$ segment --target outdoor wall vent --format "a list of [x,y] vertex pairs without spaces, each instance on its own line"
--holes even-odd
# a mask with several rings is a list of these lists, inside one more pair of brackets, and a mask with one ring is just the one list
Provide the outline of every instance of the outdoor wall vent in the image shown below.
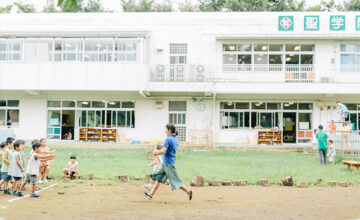
[[162,101],[159,101],[155,102],[155,108],[160,109],[164,108],[163,107],[163,102]]

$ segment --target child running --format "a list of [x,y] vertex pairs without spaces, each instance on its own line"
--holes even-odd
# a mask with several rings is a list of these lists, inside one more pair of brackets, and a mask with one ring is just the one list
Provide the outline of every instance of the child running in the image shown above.
[[333,140],[329,140],[329,148],[328,155],[327,155],[329,159],[328,159],[330,164],[334,165],[334,160],[336,153],[336,151]]
[[[5,148],[6,145],[5,142],[1,142],[0,145],[0,183],[2,179],[1,172],[2,162],[2,158]],[[3,191],[1,187],[0,186],[0,191]]]
[[172,124],[167,124],[165,131],[167,137],[161,150],[156,150],[153,152],[155,156],[164,154],[164,162],[161,167],[159,171],[150,175],[151,179],[155,181],[154,187],[152,189],[150,193],[144,192],[145,196],[150,200],[152,199],[159,187],[160,183],[165,183],[168,178],[172,191],[179,188],[185,192],[188,196],[190,201],[192,200],[193,192],[184,186],[183,182],[178,174],[175,166],[176,162],[176,153],[178,146],[178,140],[176,136],[177,134],[175,126]]
[[32,146],[33,152],[30,157],[28,165],[26,171],[26,177],[25,182],[23,182],[20,189],[19,190],[19,195],[21,196],[25,185],[31,183],[32,185],[32,192],[31,197],[36,198],[40,197],[39,196],[39,195],[35,193],[36,189],[37,182],[37,178],[39,175],[39,168],[40,160],[44,160],[45,161],[53,159],[56,155],[55,154],[43,155],[40,154],[40,149],[41,143],[39,142],[34,142]]
[[66,168],[63,169],[63,173],[65,174],[65,179],[70,178],[70,179],[74,179],[78,174],[78,162],[76,160],[76,156],[71,156],[70,159],[69,163],[67,164]]
[[11,194],[8,185],[12,178],[9,174],[8,176],[9,167],[13,152],[13,147],[15,139],[11,137],[8,137],[6,141],[6,145],[5,150],[2,157],[2,161],[3,161],[1,169],[2,175],[2,179],[0,183],[0,188],[5,183],[4,194]]
[[23,196],[23,194],[17,189],[20,187],[23,176],[23,172],[25,172],[25,165],[23,156],[22,151],[25,147],[25,142],[21,140],[17,140],[14,144],[14,153],[13,153],[9,168],[8,175],[12,176],[14,180],[13,189],[13,196]]
[[[150,166],[148,167],[153,166],[153,173],[155,173],[159,171],[163,163],[163,160],[161,155],[154,156],[153,163],[147,165]],[[153,185],[155,182],[155,181],[151,179],[149,184],[145,185],[144,187],[152,191]],[[157,144],[154,149],[154,151],[159,150],[159,152],[162,148],[162,146],[158,144]]]

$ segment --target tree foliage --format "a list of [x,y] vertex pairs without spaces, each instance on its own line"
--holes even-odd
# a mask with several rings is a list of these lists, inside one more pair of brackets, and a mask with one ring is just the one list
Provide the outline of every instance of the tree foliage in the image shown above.
[[162,3],[156,3],[155,0],[138,0],[140,1],[134,0],[120,0],[123,10],[123,11],[128,12],[169,12],[173,11],[172,4],[173,3],[169,0],[167,1],[163,1]]

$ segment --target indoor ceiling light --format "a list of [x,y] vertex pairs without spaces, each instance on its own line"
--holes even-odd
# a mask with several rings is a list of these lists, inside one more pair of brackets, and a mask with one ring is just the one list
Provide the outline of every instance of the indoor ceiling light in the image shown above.
[[115,105],[115,102],[112,101],[108,103],[111,105]]
[[259,57],[258,56],[257,61],[261,61],[263,59]]
[[297,51],[298,51],[300,47],[299,46],[295,46],[294,50]]
[[236,47],[233,45],[232,45],[228,47],[230,51],[235,51]]
[[90,103],[88,102],[84,102],[86,101],[82,102],[82,104],[87,105]]
[[288,57],[287,56],[286,61],[290,61],[291,59],[292,58]]
[[227,105],[230,106],[232,105],[232,102],[227,102]]
[[228,57],[228,61],[233,61],[234,60],[233,56],[229,56],[231,57]]
[[262,46],[262,49],[260,50],[266,51],[268,47],[266,46]]
[[294,56],[294,54],[290,54],[289,56]]

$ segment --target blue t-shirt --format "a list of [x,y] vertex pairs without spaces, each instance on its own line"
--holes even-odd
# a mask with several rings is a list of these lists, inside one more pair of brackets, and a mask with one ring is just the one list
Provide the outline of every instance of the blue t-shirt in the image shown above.
[[347,108],[344,104],[340,104],[340,108],[339,109],[340,115],[343,115],[344,113],[348,113],[349,111]]
[[168,149],[166,151],[164,154],[164,163],[167,164],[175,164],[176,162],[176,151],[178,147],[178,140],[176,137],[176,135],[169,135],[166,139],[164,143],[164,147]]

